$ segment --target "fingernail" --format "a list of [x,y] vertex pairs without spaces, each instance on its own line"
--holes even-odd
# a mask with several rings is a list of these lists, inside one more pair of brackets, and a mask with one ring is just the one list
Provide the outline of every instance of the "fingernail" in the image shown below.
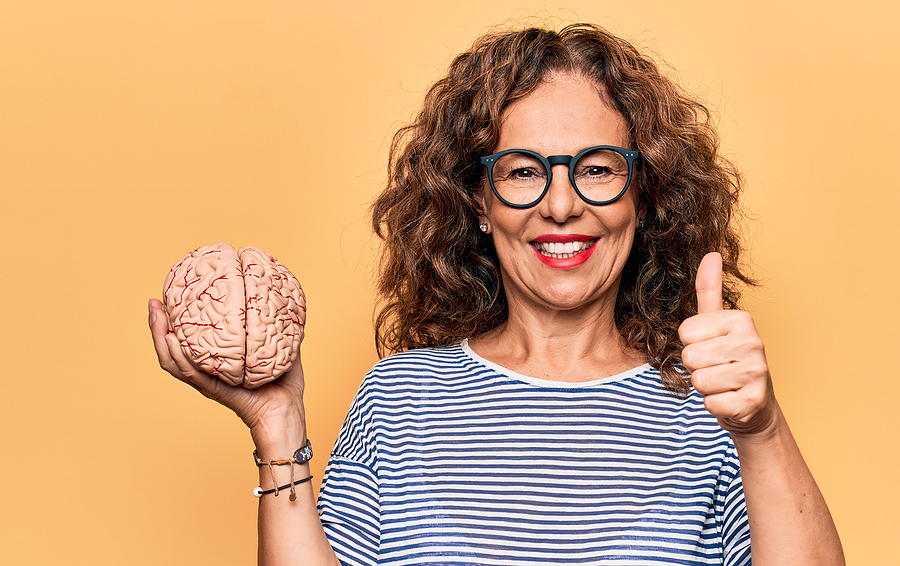
[[155,323],[157,316],[156,312],[151,306],[150,309],[150,323],[153,324]]

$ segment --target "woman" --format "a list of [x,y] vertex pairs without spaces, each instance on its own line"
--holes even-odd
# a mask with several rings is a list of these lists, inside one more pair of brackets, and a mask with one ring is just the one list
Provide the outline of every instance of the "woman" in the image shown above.
[[[260,561],[267,564],[451,564],[620,563],[749,564],[751,553],[756,564],[843,564],[839,539],[823,499],[798,450],[772,392],[763,346],[749,315],[735,309],[739,296],[735,282],[752,282],[741,272],[739,239],[731,220],[741,183],[734,167],[718,156],[718,141],[703,107],[685,96],[631,45],[592,25],[573,25],[559,32],[531,29],[481,37],[429,91],[417,119],[394,138],[388,186],[373,207],[373,226],[385,243],[379,289],[384,301],[376,324],[378,349],[391,352],[366,376],[331,455],[318,506],[308,482],[291,486],[292,498],[265,493],[260,500]],[[250,428],[260,463],[260,487],[266,491],[308,476],[308,465],[267,466],[306,445],[301,368],[255,391],[232,388],[192,367],[167,329],[159,302],[150,303],[151,328],[162,368],[235,411]]]

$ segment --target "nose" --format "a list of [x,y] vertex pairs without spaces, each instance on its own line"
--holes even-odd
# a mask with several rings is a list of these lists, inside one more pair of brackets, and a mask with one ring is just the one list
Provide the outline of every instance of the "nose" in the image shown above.
[[552,176],[551,182],[544,197],[539,204],[540,212],[544,217],[551,218],[556,222],[561,224],[570,218],[579,216],[583,212],[585,203],[578,195],[569,178],[567,165],[561,164],[551,166]]

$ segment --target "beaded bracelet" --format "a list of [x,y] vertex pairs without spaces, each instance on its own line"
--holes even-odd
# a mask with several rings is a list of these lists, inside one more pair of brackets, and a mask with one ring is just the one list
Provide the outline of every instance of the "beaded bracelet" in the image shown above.
[[[296,450],[291,459],[279,460],[275,460],[266,462],[260,459],[256,450],[254,450],[253,455],[255,463],[259,467],[267,465],[270,471],[273,483],[276,487],[272,490],[264,491],[260,491],[259,497],[264,494],[273,493],[277,496],[280,489],[284,489],[290,487],[291,492],[290,501],[294,501],[296,498],[295,486],[309,480],[312,476],[303,480],[294,481],[294,464],[303,464],[309,461],[313,455],[311,443],[307,438],[306,445]],[[277,481],[274,471],[273,465],[290,465],[290,477],[291,483],[280,487],[277,486]],[[258,487],[254,490],[254,494],[262,488]]]
[[259,486],[253,489],[253,495],[258,498],[264,495],[274,493],[277,498],[279,490],[283,490],[290,487],[292,489],[292,493],[289,500],[293,501],[297,498],[293,489],[296,486],[311,480],[314,476],[309,476],[309,477],[287,484],[263,491]]

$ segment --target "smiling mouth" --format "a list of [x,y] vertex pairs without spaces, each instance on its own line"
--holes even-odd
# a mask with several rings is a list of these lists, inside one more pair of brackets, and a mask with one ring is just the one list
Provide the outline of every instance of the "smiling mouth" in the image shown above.
[[532,246],[543,256],[555,259],[566,259],[571,258],[590,249],[597,241],[597,239],[583,240],[567,242],[531,242]]

